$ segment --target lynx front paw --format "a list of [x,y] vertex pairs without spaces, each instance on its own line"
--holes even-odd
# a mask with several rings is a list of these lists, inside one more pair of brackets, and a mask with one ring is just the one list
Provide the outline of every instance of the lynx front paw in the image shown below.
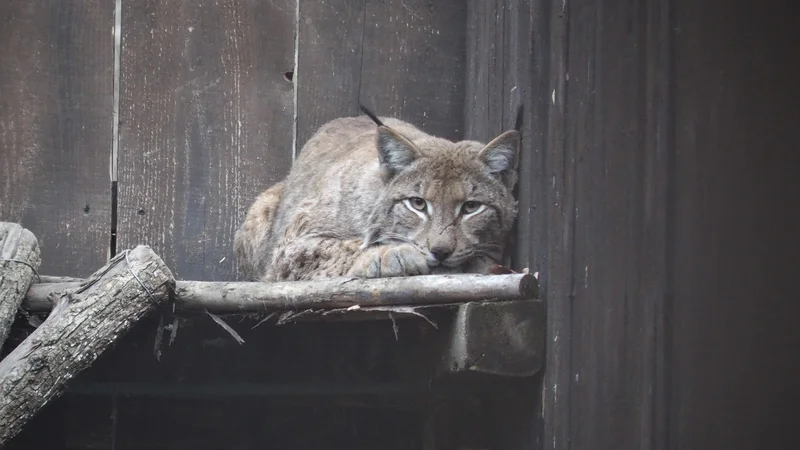
[[425,256],[418,250],[408,243],[394,246],[382,246],[370,248],[360,255],[348,273],[349,276],[354,276],[370,278],[386,277],[409,276],[426,274],[430,272]]

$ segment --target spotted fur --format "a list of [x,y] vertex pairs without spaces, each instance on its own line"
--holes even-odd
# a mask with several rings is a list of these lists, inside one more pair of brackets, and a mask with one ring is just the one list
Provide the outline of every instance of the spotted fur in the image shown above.
[[253,204],[235,238],[235,246],[240,272],[249,279],[269,281],[310,279],[339,276],[380,277],[459,272],[486,273],[491,265],[501,261],[508,237],[517,213],[512,191],[516,182],[520,139],[518,130],[507,131],[487,144],[471,141],[454,142],[426,134],[410,124],[396,119],[380,118],[381,126],[364,116],[336,119],[322,126],[303,148],[287,178],[261,194]]

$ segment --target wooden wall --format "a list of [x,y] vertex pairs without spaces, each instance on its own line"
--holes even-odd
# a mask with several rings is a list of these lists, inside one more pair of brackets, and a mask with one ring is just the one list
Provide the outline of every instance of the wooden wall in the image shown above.
[[[318,125],[335,116],[355,114],[359,98],[382,114],[399,114],[442,136],[487,139],[510,125],[518,104],[526,105],[515,266],[540,272],[548,313],[549,344],[545,379],[522,389],[515,400],[495,406],[494,438],[484,442],[505,449],[674,449],[797,448],[798,354],[797,231],[800,95],[795,57],[799,44],[788,2],[657,0],[467,0],[460,2],[354,0],[175,2],[123,0],[118,151],[113,153],[114,8],[112,2],[4,2],[0,16],[0,217],[29,226],[43,242],[44,273],[85,276],[107,259],[113,230],[118,249],[145,242],[158,250],[181,278],[234,279],[229,243],[238,220],[257,191],[284,175],[297,151]],[[63,402],[45,412],[50,433],[38,435],[59,449],[68,408]],[[111,181],[118,182],[117,209],[113,209]]]
[[111,189],[109,166],[112,137],[112,116],[114,39],[111,32],[114,22],[114,2],[90,0],[83,2],[44,1],[40,2],[9,1],[0,3],[0,220],[21,223],[35,233],[43,250],[42,272],[69,275],[87,275],[102,265],[108,259],[111,228]]
[[[10,2],[0,5],[0,220],[20,222],[40,237],[45,274],[86,277],[117,251],[146,243],[162,256],[179,279],[231,280],[236,278],[232,248],[233,233],[256,194],[286,175],[298,151],[319,125],[330,119],[358,114],[359,100],[380,114],[403,117],[436,134],[458,140],[465,133],[466,3],[419,0],[247,0],[191,1],[153,0]],[[184,445],[195,449],[262,448],[266,443],[291,448],[376,448],[421,448],[423,440],[433,441],[430,423],[436,390],[430,389],[430,365],[409,364],[409,356],[420,357],[422,344],[412,327],[402,326],[403,343],[397,342],[390,325],[250,329],[255,323],[235,325],[248,341],[247,347],[232,343],[208,318],[182,323],[176,345],[164,345],[160,361],[153,355],[158,316],[139,326],[76,382],[77,391],[52,403],[12,442],[12,448],[73,449],[108,448],[166,449]],[[138,382],[147,388],[201,383],[201,398],[140,391],[127,398]],[[330,385],[357,399],[331,399],[326,390]],[[387,389],[396,391],[380,406],[370,399]],[[288,390],[308,388],[317,394],[281,395],[288,382]],[[103,391],[104,382],[121,383],[123,391]],[[463,403],[465,395],[442,394]],[[112,31],[119,21],[118,44]],[[232,387],[240,393],[219,395]],[[458,413],[477,408],[470,404]]]
[[[297,152],[320,124],[336,117],[357,115],[360,100],[380,114],[404,117],[431,132],[458,140],[464,133],[466,5],[459,2],[360,0],[189,1],[122,0],[117,102],[114,95],[115,81],[114,2],[5,2],[0,9],[0,149],[4,163],[0,168],[0,219],[21,222],[38,236],[43,246],[43,273],[83,277],[98,268],[111,252],[141,244],[151,245],[181,279],[216,280],[236,279],[231,241],[244,213],[259,192],[285,176]],[[118,136],[114,128],[114,111],[118,111]]]
[[798,448],[796,403],[800,398],[800,330],[793,322],[800,312],[796,283],[800,259],[797,245],[800,156],[800,74],[795,59],[800,43],[787,2],[655,0],[530,0],[470,3],[468,47],[481,50],[468,60],[468,102],[481,116],[468,124],[467,133],[483,139],[508,121],[520,94],[527,107],[520,220],[518,227],[517,265],[540,271],[548,313],[549,344],[541,413],[528,410],[529,435],[521,432],[519,448],[574,449],[673,449]]

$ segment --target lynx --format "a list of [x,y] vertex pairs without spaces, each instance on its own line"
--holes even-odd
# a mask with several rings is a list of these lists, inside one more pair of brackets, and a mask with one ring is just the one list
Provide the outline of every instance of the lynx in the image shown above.
[[454,142],[427,134],[410,124],[394,118],[378,118],[364,108],[368,117],[362,116],[336,119],[322,126],[304,146],[286,179],[270,187],[255,200],[235,237],[234,245],[240,272],[248,279],[266,281],[289,281],[341,276],[360,277],[386,277],[444,273],[487,273],[490,267],[501,260],[517,211],[512,191],[516,183],[520,139],[519,126],[500,135],[487,144],[467,140]]

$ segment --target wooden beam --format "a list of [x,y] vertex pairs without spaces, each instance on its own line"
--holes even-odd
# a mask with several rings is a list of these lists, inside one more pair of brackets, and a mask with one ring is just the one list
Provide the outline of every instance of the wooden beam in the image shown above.
[[0,222],[0,348],[5,341],[12,323],[41,263],[40,251],[37,239],[30,231],[15,223]]
[[66,383],[85,369],[121,336],[128,332],[138,320],[167,299],[174,286],[172,274],[161,259],[148,246],[139,246],[119,255],[75,289],[59,296],[48,318],[24,341],[0,362],[0,447],[20,431],[21,427],[48,402],[62,392]]
[[544,364],[545,336],[545,316],[544,305],[539,301],[506,301],[502,302],[475,302],[459,305],[441,363],[445,373],[475,373],[513,377],[528,377],[537,373]]
[[[223,282],[177,281],[175,295],[176,309],[183,311],[207,311],[217,313],[251,313],[313,309],[327,310],[355,307],[378,307],[408,305],[428,305],[458,303],[487,300],[492,301],[525,300],[538,297],[538,285],[535,277],[529,274],[481,275],[459,274],[371,279],[341,278],[301,282],[281,282],[273,283],[251,282]],[[81,286],[79,282],[32,285],[22,306],[32,312],[48,311],[52,306],[51,295],[66,292]]]

